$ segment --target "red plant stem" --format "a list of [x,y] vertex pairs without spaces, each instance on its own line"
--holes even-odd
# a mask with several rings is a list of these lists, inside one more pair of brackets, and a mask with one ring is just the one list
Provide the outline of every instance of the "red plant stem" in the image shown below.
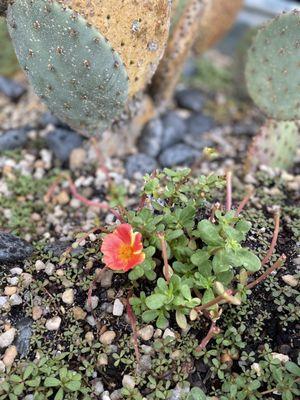
[[207,346],[209,342],[216,334],[220,333],[220,328],[216,326],[216,324],[213,320],[210,328],[209,331],[206,336],[201,342],[199,346],[194,350],[197,352],[199,352],[203,350]]
[[62,173],[57,176],[57,177],[51,185],[48,190],[44,197],[45,202],[49,202],[53,196],[54,192],[58,185],[61,181],[62,179],[66,177],[67,176],[63,173]]
[[171,277],[169,262],[168,263],[167,247],[165,237],[163,233],[158,233],[158,236],[161,242],[162,252],[162,256],[163,256],[165,275],[164,273],[167,283],[169,284]]
[[282,266],[286,260],[286,258],[287,258],[285,254],[282,254],[276,262],[269,268],[259,277],[255,280],[247,285],[246,287],[247,289],[251,289],[260,283],[264,280],[274,271]]
[[127,313],[131,326],[133,333],[134,346],[137,363],[139,366],[140,358],[140,353],[138,344],[137,329],[137,323],[135,315],[129,301],[130,295],[129,296],[126,300],[126,307]]
[[278,238],[280,225],[280,214],[281,213],[277,212],[274,217],[275,226],[274,229],[272,241],[268,252],[262,261],[262,265],[265,265],[270,259],[276,246]]
[[[224,295],[224,294],[218,296],[217,297],[209,302],[206,303],[194,309],[198,312],[200,312],[213,306],[225,300]],[[227,295],[232,295],[233,293],[233,291],[229,289],[225,293],[229,294]]]
[[125,223],[126,222],[122,216],[115,210],[109,207],[108,203],[106,202],[102,202],[94,201],[90,200],[79,194],[74,183],[70,177],[68,177],[68,180],[71,192],[74,197],[75,198],[87,206],[91,207],[95,207],[97,208],[106,210],[112,213],[121,223]]
[[254,192],[252,191],[250,191],[244,198],[241,202],[236,211],[235,216],[238,217],[243,210],[246,205],[252,196]]
[[226,175],[226,211],[228,212],[231,210],[232,206],[232,171],[228,171]]

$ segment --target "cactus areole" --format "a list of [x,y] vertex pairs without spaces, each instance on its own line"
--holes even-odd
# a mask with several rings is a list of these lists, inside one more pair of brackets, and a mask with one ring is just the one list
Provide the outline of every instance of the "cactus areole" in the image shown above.
[[[130,0],[109,0],[92,0],[88,2],[81,0],[16,0],[8,5],[6,13],[9,31],[17,56],[33,87],[52,112],[74,129],[89,136],[101,133],[122,113],[128,99],[144,88],[153,75],[162,56],[168,36],[170,13],[170,2],[166,0],[150,0],[146,2],[138,2]],[[0,12],[2,12],[2,4],[6,4],[5,0],[0,0]]]

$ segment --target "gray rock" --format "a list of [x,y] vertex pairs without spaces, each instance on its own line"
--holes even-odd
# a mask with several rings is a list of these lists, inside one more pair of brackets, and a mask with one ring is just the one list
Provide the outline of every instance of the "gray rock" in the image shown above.
[[26,143],[28,137],[27,136],[29,129],[28,127],[21,127],[21,128],[9,130],[0,135],[0,151],[13,150],[17,148],[23,147]]
[[[65,251],[67,249],[71,246],[73,242],[68,240],[58,240],[45,246],[44,251],[45,253],[49,253],[54,257],[60,257]],[[80,246],[72,250],[71,253],[73,255],[78,255],[84,252],[84,248]]]
[[18,335],[16,341],[16,345],[18,353],[21,358],[26,357],[29,351],[30,347],[30,339],[32,335],[32,331],[31,327],[33,322],[32,319],[25,317],[27,318],[22,318],[17,324]]
[[160,164],[164,167],[170,167],[179,165],[183,165],[188,166],[192,164],[200,154],[198,151],[187,145],[179,143],[163,151],[159,157]]
[[42,127],[47,127],[45,126],[52,125],[60,128],[64,128],[69,129],[67,125],[65,124],[59,119],[51,113],[49,112],[47,112],[43,114],[40,120],[40,123]]
[[152,173],[157,167],[157,163],[155,159],[147,155],[142,153],[138,153],[130,156],[127,158],[125,166],[126,169],[126,173],[129,178],[132,178],[138,173],[143,176],[147,173]]
[[30,257],[34,250],[34,248],[27,242],[18,237],[8,233],[0,232],[0,263],[10,263],[18,261],[22,261]]
[[162,139],[164,130],[162,122],[159,118],[155,118],[150,121],[144,128],[139,139],[138,143],[138,147],[140,152],[152,157],[157,157],[160,152],[161,148]]
[[0,92],[11,99],[12,101],[16,101],[26,92],[26,88],[24,87],[20,84],[15,81],[5,77],[0,76]]
[[186,122],[187,124],[187,133],[189,134],[196,135],[200,135],[209,131],[216,127],[216,123],[213,118],[200,114],[194,114],[188,118]]
[[16,330],[15,328],[11,328],[1,334],[0,335],[0,348],[5,348],[9,346],[13,343],[15,336]]
[[161,145],[161,149],[163,150],[175,144],[181,142],[186,132],[186,125],[185,120],[180,117],[176,112],[172,111],[165,114],[162,118],[163,128],[164,130]]
[[67,162],[72,151],[73,150],[82,146],[83,139],[80,135],[73,131],[65,129],[56,129],[47,134],[46,141],[49,148],[60,161],[64,163]]
[[190,110],[194,112],[200,112],[203,108],[203,104],[204,106],[205,99],[203,95],[199,90],[195,89],[184,89],[182,90],[177,92],[175,97],[178,105],[179,107]]

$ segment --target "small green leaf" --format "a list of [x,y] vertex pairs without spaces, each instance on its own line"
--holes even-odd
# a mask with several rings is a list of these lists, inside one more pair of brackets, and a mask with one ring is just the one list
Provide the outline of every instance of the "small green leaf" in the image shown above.
[[201,220],[198,225],[198,229],[199,237],[208,245],[217,246],[222,244],[223,240],[219,234],[219,228],[211,222],[208,220]]
[[178,229],[176,230],[168,230],[166,233],[166,240],[169,242],[178,238],[182,236],[183,234],[184,236],[184,233],[182,229]]
[[253,253],[248,250],[244,249],[237,251],[237,254],[240,260],[242,266],[244,266],[246,270],[250,271],[251,272],[257,272],[261,267],[261,262],[259,258]]
[[54,398],[54,400],[63,400],[64,398],[64,392],[62,388],[60,388],[56,394]]
[[157,310],[147,310],[149,311],[145,311],[142,315],[142,317],[143,321],[147,323],[154,320],[158,317],[159,314]]
[[207,398],[204,392],[200,389],[195,387],[196,388],[192,388],[192,389],[188,395],[187,400],[207,400]]
[[21,395],[24,389],[24,384],[22,383],[19,384],[14,387],[13,393],[18,396]]
[[250,230],[252,225],[250,222],[244,220],[240,220],[236,225],[236,229],[245,234],[246,232],[247,234]]
[[28,378],[32,373],[34,369],[34,366],[31,364],[27,366],[24,372],[23,379],[25,380],[29,379]]
[[74,392],[78,391],[80,389],[81,385],[81,381],[75,380],[73,380],[69,382],[64,385],[69,391]]
[[285,365],[285,367],[287,370],[288,371],[294,375],[298,377],[300,377],[300,367],[296,364],[293,362],[287,362]]
[[147,306],[150,310],[156,310],[161,308],[166,300],[166,296],[162,294],[153,294],[146,298],[145,302]]
[[144,271],[141,265],[137,265],[133,270],[132,269],[128,275],[129,279],[132,280],[136,280],[144,276]]
[[201,267],[201,265],[207,262],[210,256],[208,252],[204,250],[197,250],[191,257],[191,261],[195,266],[200,267]]
[[187,328],[187,320],[185,315],[181,312],[177,310],[176,311],[176,321],[179,327],[184,330],[185,329]]
[[167,328],[169,324],[168,325],[168,321],[166,317],[162,314],[160,314],[157,320],[156,324],[158,328],[163,330]]
[[61,385],[61,383],[59,379],[52,377],[47,377],[44,382],[45,387],[57,387]]

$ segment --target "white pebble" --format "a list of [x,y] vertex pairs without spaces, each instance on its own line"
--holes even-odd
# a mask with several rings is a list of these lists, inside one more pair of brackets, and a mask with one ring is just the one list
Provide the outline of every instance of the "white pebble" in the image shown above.
[[122,302],[118,299],[117,298],[114,302],[113,309],[113,315],[116,316],[122,316],[122,315],[124,311],[124,306]]
[[105,345],[110,345],[112,343],[116,336],[116,333],[113,331],[105,331],[100,337],[100,342]]
[[18,295],[18,294],[14,294],[11,296],[9,301],[12,306],[18,305],[22,304],[22,300],[21,296]]
[[168,337],[172,337],[171,338],[175,339],[176,337],[174,332],[168,328],[164,331],[163,338],[164,339]]
[[135,386],[135,382],[132,376],[128,375],[124,375],[123,380],[122,378],[122,383],[123,387],[130,389],[133,389]]
[[138,336],[142,338],[142,340],[146,341],[150,340],[153,336],[154,332],[154,327],[152,325],[148,325],[142,328],[137,332]]
[[93,309],[97,308],[99,302],[99,298],[96,296],[92,296],[90,300],[90,302],[88,298],[85,305],[86,310],[88,311],[95,310]]
[[58,330],[61,324],[61,318],[58,316],[52,318],[46,321],[46,327],[49,331],[53,331]]
[[62,295],[62,300],[65,304],[72,305],[74,301],[74,290],[70,288],[71,289],[66,289]]
[[37,260],[35,264],[36,271],[38,272],[44,269],[45,267],[45,265],[43,261],[41,260]]
[[23,271],[22,269],[18,267],[13,267],[15,268],[10,269],[10,273],[13,275],[20,275]]
[[10,328],[5,332],[0,335],[0,348],[5,348],[11,345],[13,341],[15,336],[16,330],[15,328]]

